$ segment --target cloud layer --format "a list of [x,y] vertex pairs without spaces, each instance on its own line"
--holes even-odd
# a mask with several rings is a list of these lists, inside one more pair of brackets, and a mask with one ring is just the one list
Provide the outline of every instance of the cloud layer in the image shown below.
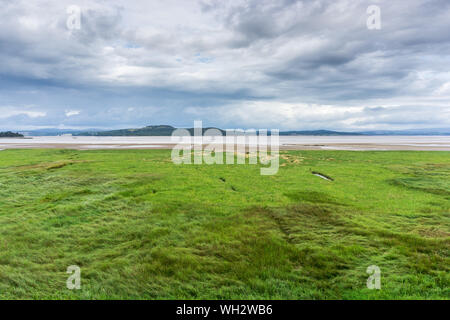
[[[450,128],[450,34],[450,3],[445,0],[378,1],[326,0],[296,1],[292,0],[192,1],[175,0],[161,1],[76,1],[81,13],[80,29],[69,30],[67,9],[74,1],[0,1],[0,129],[24,129],[40,127],[107,128],[134,127],[152,124],[170,124],[178,126],[191,126],[194,119],[203,120],[205,124],[224,127],[298,129],[343,129],[348,130],[371,129]],[[365,24],[369,16],[366,11],[369,5],[377,5],[381,11],[381,30],[369,30]]]

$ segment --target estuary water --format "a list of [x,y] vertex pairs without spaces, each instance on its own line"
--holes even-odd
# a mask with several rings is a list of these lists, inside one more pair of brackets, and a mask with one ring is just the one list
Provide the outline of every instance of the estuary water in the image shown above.
[[[279,145],[281,149],[296,149],[301,150],[305,149],[342,150],[435,150],[450,151],[450,136],[279,136]],[[0,138],[0,149],[23,148],[60,148],[83,149],[139,149],[172,148],[177,142],[172,140],[172,137],[168,136],[128,137],[97,137],[53,136],[41,136],[37,137],[28,137],[23,139],[11,138]],[[207,144],[212,143],[221,143],[216,137],[204,137],[203,143]],[[267,141],[270,143],[270,136]]]

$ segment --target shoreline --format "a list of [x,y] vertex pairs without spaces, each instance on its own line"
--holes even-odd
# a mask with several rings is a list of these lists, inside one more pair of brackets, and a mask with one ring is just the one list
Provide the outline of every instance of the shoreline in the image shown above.
[[[423,145],[419,144],[413,145],[389,144],[365,143],[328,143],[324,144],[280,144],[279,151],[296,150],[318,150],[364,151],[450,151],[450,146],[443,144]],[[2,144],[0,140],[0,150],[15,149],[63,149],[86,150],[137,150],[164,149],[169,150],[176,146],[176,143],[153,144],[123,143],[106,143],[102,144],[84,143],[35,143],[31,144],[23,143],[6,143]],[[210,144],[202,144],[205,147]]]
[[[278,144],[280,150],[337,150],[360,151],[450,151],[450,136],[373,136],[369,137],[363,136],[291,136],[287,137],[281,136],[274,143]],[[0,139],[0,149],[64,149],[87,150],[162,149],[172,149],[177,145],[192,146],[193,140],[176,142],[171,137],[165,136],[121,137],[83,137],[61,136],[37,136],[35,137]],[[210,137],[204,137],[203,146],[212,145],[219,145],[227,141],[220,139],[215,140]],[[239,141],[239,144],[246,143],[248,148],[248,141]],[[252,141],[252,146],[256,147],[257,141]],[[271,138],[266,140],[270,147]]]

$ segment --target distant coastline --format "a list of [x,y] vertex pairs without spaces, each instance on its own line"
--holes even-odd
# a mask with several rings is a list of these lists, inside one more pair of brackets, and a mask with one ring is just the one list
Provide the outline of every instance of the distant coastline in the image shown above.
[[23,136],[22,134],[9,131],[5,131],[7,132],[0,132],[0,138],[24,138],[24,134]]
[[[62,129],[50,128],[27,131],[20,132],[21,136],[59,136],[63,135],[104,137],[109,136],[171,136],[173,131],[178,128],[168,125],[150,125],[142,128],[132,128],[112,130],[90,129],[85,130],[69,129]],[[361,131],[351,132],[347,131],[317,130],[294,130],[280,131],[279,136],[450,136],[450,128],[441,128],[439,129],[421,129],[399,130],[383,130]],[[209,129],[217,129],[225,136],[226,130],[214,127],[203,128],[203,133]],[[193,134],[194,128],[183,128]],[[16,134],[9,132],[8,134]],[[270,135],[270,131],[267,133]]]
[[[171,136],[173,131],[177,129],[176,127],[165,125],[158,125],[156,126],[147,126],[142,128],[128,129],[124,129],[105,131],[91,131],[83,132],[73,135],[76,136]],[[312,136],[330,136],[353,135],[362,135],[361,133],[345,132],[341,132],[325,130],[314,130],[310,131],[283,131],[278,134],[284,136],[307,135]],[[210,129],[215,129],[220,131],[224,135],[226,134],[226,130],[214,127],[202,128],[203,134]],[[194,128],[183,128],[189,131],[192,136],[194,133]],[[270,131],[268,133],[270,136]]]

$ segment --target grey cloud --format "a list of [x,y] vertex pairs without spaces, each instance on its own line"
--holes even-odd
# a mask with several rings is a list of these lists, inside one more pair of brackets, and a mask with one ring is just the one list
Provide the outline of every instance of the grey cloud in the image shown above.
[[[450,2],[443,0],[375,1],[381,8],[382,30],[366,29],[367,7],[374,1],[328,0],[304,1],[287,1],[255,0],[227,2],[211,0],[192,2],[129,1],[119,0],[108,2],[89,0],[82,2],[82,26],[80,30],[66,30],[68,0],[56,1],[1,1],[0,24],[0,107],[14,105],[18,110],[32,101],[47,116],[33,118],[20,114],[0,121],[0,126],[50,126],[62,124],[69,126],[109,127],[156,123],[182,124],[202,116],[213,125],[235,122],[245,126],[240,113],[234,112],[234,106],[246,103],[271,103],[273,109],[264,109],[265,116],[257,118],[262,128],[272,123],[272,118],[288,121],[299,128],[317,126],[329,128],[343,126],[430,126],[446,124],[443,115],[448,115],[448,100],[450,93],[443,89],[450,81],[449,65],[450,59]],[[277,118],[277,105],[315,104],[364,109],[357,112],[341,112],[337,115],[315,114],[302,120],[284,115]],[[216,113],[230,110],[234,118],[219,118]],[[64,112],[69,109],[80,110],[79,116],[67,117]],[[411,106],[410,100],[416,100],[417,106]],[[187,111],[194,109],[198,111],[195,115]],[[428,115],[431,108],[435,115]]]

